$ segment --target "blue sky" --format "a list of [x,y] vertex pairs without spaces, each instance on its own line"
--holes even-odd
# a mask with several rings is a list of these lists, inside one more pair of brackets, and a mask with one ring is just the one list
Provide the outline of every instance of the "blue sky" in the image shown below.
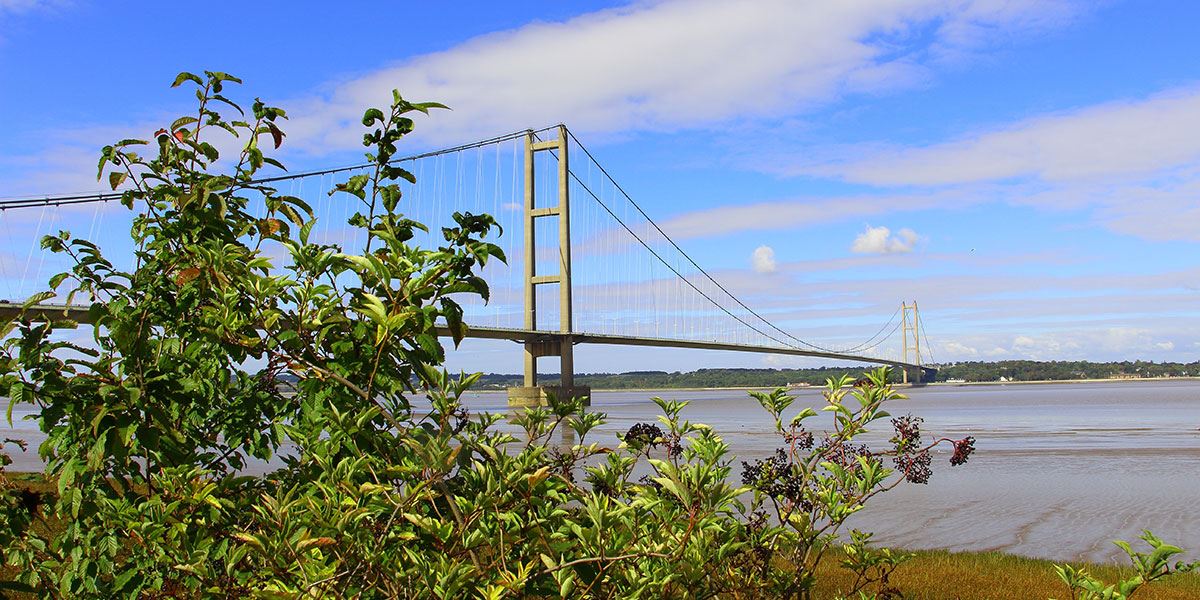
[[[415,99],[440,99],[454,108],[421,123],[411,149],[431,148],[564,121],[680,244],[754,306],[777,312],[789,330],[815,341],[866,338],[906,299],[918,299],[936,359],[1140,359],[1193,361],[1200,352],[1200,62],[1200,39],[1194,35],[1200,4],[1162,1],[915,0],[880,2],[539,2],[342,5],[308,2],[206,3],[0,0],[0,197],[93,190],[96,148],[131,133],[145,135],[188,106],[187,96],[166,87],[179,70],[224,70],[245,78],[243,97],[259,96],[291,110],[285,159],[292,169],[351,163],[358,157],[355,117],[365,106],[385,103],[392,87]],[[578,350],[580,370],[811,365],[813,361],[752,355],[588,347]],[[470,341],[450,362],[459,368],[516,373],[521,360],[513,345]],[[7,249],[17,263],[23,249]]]

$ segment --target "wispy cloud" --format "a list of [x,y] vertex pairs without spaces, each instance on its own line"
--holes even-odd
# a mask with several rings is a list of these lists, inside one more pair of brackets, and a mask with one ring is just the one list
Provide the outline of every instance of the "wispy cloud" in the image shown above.
[[[867,197],[863,205],[836,203],[831,212],[812,210],[812,218],[830,220],[883,213],[883,204],[870,198],[904,198],[904,202],[886,203],[903,209],[948,208],[967,198],[970,203],[997,202],[1054,210],[1089,210],[1093,222],[1116,232],[1154,240],[1200,241],[1200,167],[1200,86],[1173,88],[1148,97],[1122,100],[1051,113],[992,127],[954,139],[926,145],[903,146],[882,142],[823,148],[818,158],[776,148],[772,155],[746,162],[768,172],[789,176],[801,175],[835,179],[878,187],[880,196]],[[728,220],[710,227],[735,228],[739,220]],[[751,206],[743,222],[756,212]]]
[[[385,104],[396,87],[413,100],[438,100],[454,108],[420,124],[416,133],[430,146],[460,142],[506,131],[562,121],[591,136],[706,128],[803,114],[849,94],[903,89],[930,78],[934,65],[945,53],[985,47],[990,41],[1061,25],[1086,4],[1072,1],[916,0],[888,3],[757,0],[745,2],[665,0],[594,12],[561,22],[536,22],[515,29],[484,35],[439,52],[416,56],[348,79],[326,83],[312,93],[276,102],[290,111],[288,148],[318,157],[359,149],[364,107]],[[38,174],[39,191],[76,191],[91,188],[71,172],[87,173],[95,147],[138,131],[147,115],[129,115],[125,123],[98,123],[70,134],[48,137],[44,147],[26,149],[23,156],[0,156],[0,163],[58,157],[60,167]],[[51,0],[0,0],[0,14],[62,4]],[[0,192],[11,195],[36,191],[10,183]],[[77,153],[79,160],[68,161],[64,150]],[[97,132],[114,130],[122,134],[97,136]]]
[[21,14],[39,9],[62,6],[67,3],[65,0],[0,0],[0,14]]
[[676,239],[712,237],[750,231],[788,230],[872,216],[937,208],[961,208],[996,199],[996,190],[983,187],[976,188],[940,191],[919,194],[889,193],[825,197],[803,197],[741,205],[726,203],[715,208],[684,213],[662,220],[661,227]]
[[785,171],[834,177],[879,186],[937,186],[1025,178],[1052,182],[1127,178],[1192,164],[1200,155],[1200,88],[1189,87],[1167,91],[1149,98],[1107,103],[1034,118],[986,130],[954,140],[924,146],[859,148],[852,158],[794,164]]
[[[561,120],[586,133],[612,133],[704,127],[731,121],[789,115],[824,104],[845,94],[903,88],[925,78],[932,55],[979,46],[994,37],[1061,24],[1082,4],[1073,2],[966,0],[917,0],[889,3],[766,0],[732,3],[719,0],[684,1],[670,0],[601,11],[556,23],[534,23],[517,29],[483,36],[442,52],[420,56],[331,87],[328,93],[296,100],[292,133],[315,152],[357,145],[362,107],[383,103],[394,87],[417,99],[435,99],[455,108],[420,129],[433,141],[454,141]],[[912,32],[932,28],[932,38]]]

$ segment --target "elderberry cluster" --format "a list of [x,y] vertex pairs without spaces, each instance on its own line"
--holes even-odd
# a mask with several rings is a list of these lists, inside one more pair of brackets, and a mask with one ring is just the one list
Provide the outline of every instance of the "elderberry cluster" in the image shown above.
[[816,450],[824,459],[837,464],[844,469],[854,470],[858,468],[857,456],[869,457],[873,454],[867,444],[849,444],[826,437]]
[[974,444],[975,440],[971,435],[965,438],[954,442],[954,452],[950,460],[951,466],[957,466],[966,463],[969,457],[975,451]]
[[905,479],[911,483],[923,484],[927,484],[932,474],[931,465],[932,457],[927,450],[922,450],[918,452],[899,454],[893,458],[894,463],[897,469],[904,473]]
[[630,447],[636,450],[640,450],[646,447],[657,447],[663,440],[664,434],[661,428],[656,425],[649,423],[636,423],[628,430],[623,439]]
[[784,438],[787,443],[793,444],[798,448],[804,450],[811,450],[815,442],[813,433],[803,428],[794,429],[784,434]]
[[801,476],[792,469],[786,453],[783,449],[777,449],[773,455],[765,459],[757,460],[752,463],[742,461],[742,483],[762,492],[774,497],[787,499],[805,506],[808,502],[804,498],[805,485]]
[[622,438],[634,451],[641,451],[647,448],[655,448],[661,445],[666,448],[668,456],[673,457],[679,456],[682,452],[682,446],[677,440],[669,439],[659,426],[649,423],[635,423]]
[[891,422],[897,434],[890,441],[895,447],[896,452],[903,453],[919,446],[921,437],[920,427],[923,419],[910,414],[905,416],[891,419]]
[[903,473],[906,480],[912,483],[926,484],[932,474],[931,465],[932,457],[928,449],[921,449],[921,433],[920,429],[923,419],[910,414],[902,417],[893,418],[891,422],[896,433],[890,440],[894,447],[895,455],[893,460],[895,467]]

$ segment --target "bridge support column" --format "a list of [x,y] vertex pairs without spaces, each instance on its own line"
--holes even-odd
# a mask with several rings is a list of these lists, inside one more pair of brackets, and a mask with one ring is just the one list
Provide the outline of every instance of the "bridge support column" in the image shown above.
[[903,383],[907,384],[910,383],[915,385],[925,383],[924,374],[924,368],[911,369],[905,368],[902,369],[903,375]]
[[[558,140],[536,142],[532,131],[526,135],[524,176],[525,182],[524,196],[525,328],[530,331],[537,331],[537,291],[539,285],[558,284],[560,323],[559,330],[541,340],[526,340],[524,344],[524,386],[508,389],[509,406],[533,406],[546,405],[549,395],[558,398],[590,396],[590,389],[584,386],[575,386],[572,331],[570,206],[569,189],[568,134],[564,125],[557,127]],[[558,217],[559,266],[557,274],[538,276],[537,271],[537,252],[535,226],[538,219]],[[535,203],[535,154],[541,151],[551,151],[558,160],[558,205],[553,207],[537,207]],[[538,385],[537,359],[543,356],[558,356],[560,360],[560,383],[556,386]]]
[[[547,406],[551,396],[558,398],[581,397],[585,398],[585,406],[590,404],[589,400],[591,392],[589,386],[575,386],[573,374],[573,340],[568,336],[555,336],[551,339],[524,342],[526,366],[524,386],[508,388],[508,404],[513,407]],[[560,360],[560,381],[558,385],[542,385],[538,383],[536,363],[537,359],[544,356],[558,356]]]
[[[923,383],[924,377],[920,347],[920,319],[917,304],[914,299],[911,306],[903,301],[901,308],[903,312],[902,323],[903,328],[902,333],[903,346],[902,353],[902,362],[909,362],[910,346],[910,335],[913,343],[911,347],[916,359],[912,362],[918,367],[914,372],[914,379],[913,383],[918,384]],[[910,380],[909,369],[903,369],[903,383],[908,384]],[[909,315],[911,309],[912,315],[911,322]]]

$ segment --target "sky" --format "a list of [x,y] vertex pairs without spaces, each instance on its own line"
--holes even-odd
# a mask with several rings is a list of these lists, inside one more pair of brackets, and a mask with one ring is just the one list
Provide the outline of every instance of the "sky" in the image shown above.
[[[283,160],[295,170],[353,163],[360,155],[358,117],[366,106],[386,104],[393,87],[412,99],[441,101],[453,109],[421,120],[407,143],[414,152],[564,122],[617,180],[686,251],[749,304],[773,310],[782,326],[808,340],[867,338],[905,301],[918,300],[933,360],[1198,360],[1200,345],[1200,39],[1194,35],[1200,4],[1177,1],[934,0],[399,3],[257,2],[103,2],[84,0],[0,0],[0,198],[94,191],[97,148],[128,135],[146,135],[189,107],[189,97],[168,87],[178,71],[224,70],[245,79],[241,98],[261,97],[290,111]],[[815,359],[714,352],[581,346],[576,351],[577,371],[684,370],[705,367],[777,367],[825,364]],[[514,373],[521,369],[519,347],[507,342],[469,341],[449,356],[451,368]],[[9,247],[0,259],[28,263],[24,248]]]

